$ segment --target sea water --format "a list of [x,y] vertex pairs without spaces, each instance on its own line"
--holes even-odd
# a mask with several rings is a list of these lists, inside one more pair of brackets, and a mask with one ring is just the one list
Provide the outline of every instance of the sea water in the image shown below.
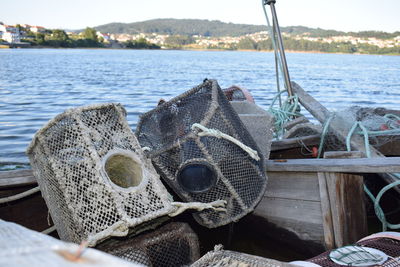
[[[160,98],[167,100],[186,91],[199,84],[206,78],[216,79],[222,88],[238,85],[249,89],[258,104],[267,109],[276,94],[275,66],[273,53],[261,52],[219,51],[136,50],[86,49],[1,49],[0,54],[0,170],[26,168],[29,161],[25,151],[33,136],[47,121],[68,108],[97,103],[112,102],[122,103],[126,107],[128,122],[134,131],[140,114],[154,108]],[[288,53],[287,58],[291,79],[299,84],[309,93],[331,111],[338,111],[354,105],[400,109],[400,57],[396,56],[296,53]]]

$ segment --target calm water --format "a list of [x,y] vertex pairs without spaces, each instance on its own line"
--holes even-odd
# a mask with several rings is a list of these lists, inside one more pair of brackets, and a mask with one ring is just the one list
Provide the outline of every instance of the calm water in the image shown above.
[[[255,97],[257,103],[264,107],[268,106],[275,94],[274,62],[272,53],[246,52],[182,51],[96,50],[62,49],[16,49],[12,50],[0,49],[0,171],[29,163],[25,151],[34,133],[53,117],[71,107],[103,102],[121,102],[128,111],[128,120],[133,129],[136,125],[139,115],[155,106],[159,98],[169,99],[201,83],[204,78],[217,79],[222,89],[234,84],[248,88]],[[338,110],[352,105],[377,106],[399,109],[400,99],[400,57],[388,56],[318,54],[292,53],[287,55],[291,77],[330,110]]]

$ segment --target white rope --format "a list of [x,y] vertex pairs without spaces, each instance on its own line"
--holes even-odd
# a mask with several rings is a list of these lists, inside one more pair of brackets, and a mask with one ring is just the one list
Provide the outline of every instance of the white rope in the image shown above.
[[249,156],[255,160],[259,162],[260,158],[257,151],[252,149],[233,137],[221,132],[221,131],[214,129],[210,129],[198,123],[196,123],[192,125],[192,129],[193,131],[196,127],[197,128],[203,131],[202,132],[198,132],[198,135],[202,137],[203,136],[212,136],[218,138],[222,138],[227,140],[235,144],[248,153]]
[[9,197],[1,198],[0,199],[0,204],[1,204],[14,201],[28,196],[40,191],[40,190],[39,186],[36,187],[26,191]]
[[227,211],[225,207],[227,203],[227,201],[223,200],[219,200],[208,203],[194,202],[185,203],[181,202],[172,202],[171,204],[177,208],[173,213],[167,214],[171,217],[174,217],[189,209],[194,209],[198,211],[201,211],[205,209],[212,209],[216,211],[226,212]]
[[50,227],[49,228],[42,231],[41,233],[44,234],[49,234],[57,229],[56,228],[54,225]]

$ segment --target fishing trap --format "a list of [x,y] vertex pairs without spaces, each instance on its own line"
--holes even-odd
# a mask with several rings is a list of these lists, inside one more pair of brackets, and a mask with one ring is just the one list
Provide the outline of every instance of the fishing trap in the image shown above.
[[98,249],[131,262],[142,264],[146,266],[169,266],[173,267],[178,266],[187,266],[199,259],[200,255],[198,237],[188,224],[177,222],[172,222],[161,227],[155,230],[135,237],[113,238],[97,246]]
[[253,210],[256,205],[261,199],[266,189],[267,179],[264,168],[264,160],[263,155],[215,80],[205,80],[203,83],[175,98],[142,115],[137,127],[136,134],[142,147],[148,154],[163,180],[185,201],[212,202],[218,200],[223,200],[227,202],[226,211],[205,210],[194,214],[196,220],[201,224],[209,228],[221,226],[238,220]]
[[290,264],[270,259],[252,255],[228,250],[223,250],[221,245],[215,247],[214,251],[210,251],[193,264],[191,267],[199,267],[218,266],[223,267],[238,266],[249,267],[253,266],[262,267],[294,267],[295,265]]
[[126,111],[120,104],[101,104],[70,109],[52,119],[49,123],[36,133],[27,151],[35,175],[59,235],[62,240],[79,243],[84,240],[89,240],[89,246],[93,246],[99,241],[112,236],[123,236],[128,234],[129,227],[135,227],[177,210],[171,203],[172,199],[160,180],[150,161],[143,154],[141,148],[126,119]]

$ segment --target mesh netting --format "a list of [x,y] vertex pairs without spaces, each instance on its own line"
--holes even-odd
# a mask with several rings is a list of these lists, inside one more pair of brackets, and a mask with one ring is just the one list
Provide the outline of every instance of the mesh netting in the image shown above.
[[[357,242],[356,245],[366,248],[370,248],[378,250],[390,257],[384,264],[375,266],[386,266],[390,267],[393,266],[400,266],[400,262],[397,260],[400,256],[400,241],[396,239],[387,237],[374,237],[376,238],[371,238],[363,240]],[[335,263],[330,259],[330,255],[331,251],[327,251],[307,261],[312,262],[324,267],[335,267],[344,266]],[[353,259],[357,260],[358,258],[354,255]],[[397,262],[397,265],[394,264]]]
[[103,251],[122,258],[129,261],[139,263],[148,266],[188,266],[199,258],[199,245],[197,236],[187,224],[183,223],[170,223],[152,232],[138,236],[133,238],[115,239],[108,240],[102,244],[100,244],[97,248]]
[[126,112],[120,104],[102,104],[68,110],[54,118],[43,128],[37,132],[27,152],[29,156],[34,173],[61,239],[78,243],[89,238],[89,245],[93,246],[99,240],[112,236],[122,236],[128,234],[128,228],[154,219],[160,216],[167,214],[173,210],[170,200],[170,196],[161,182],[150,161],[145,158],[135,136],[132,132],[125,118]]
[[[252,210],[262,197],[266,187],[267,179],[264,172],[262,155],[250,135],[229,103],[216,81],[207,79],[204,83],[144,114],[139,121],[136,134],[141,145],[150,149],[149,155],[162,177],[180,197],[187,201],[210,202],[217,200],[227,200],[226,212],[209,210],[200,212],[195,215],[196,220],[203,225],[209,227],[217,227],[239,219]],[[252,158],[243,148],[221,137],[221,133],[234,138],[257,153],[261,158],[257,160]],[[197,128],[193,128],[194,124],[214,130],[218,130],[218,135],[208,136],[198,136],[205,132]]]
[[36,267],[49,266],[65,267],[84,266],[120,266],[133,267],[138,265],[128,262],[94,249],[85,249],[81,255],[79,255],[82,250],[78,245],[61,241],[49,236],[31,230],[14,223],[6,222],[0,219],[0,266]]
[[290,264],[270,259],[238,252],[231,251],[227,250],[220,250],[216,249],[216,250],[209,252],[206,254],[193,264],[192,263],[191,267],[206,267],[210,266],[231,267],[249,267],[253,266],[264,267],[296,267]]
[[[357,106],[353,106],[341,111],[335,113],[332,118],[331,125],[334,123],[341,126],[343,131],[351,134],[352,129],[354,126],[354,135],[366,136],[370,145],[379,150],[385,145],[392,142],[400,140],[400,119],[398,111],[392,111],[381,108],[368,108]],[[345,140],[339,140],[335,137],[330,128],[328,128],[324,144],[324,151],[332,151],[347,150]]]
[[389,260],[380,266],[384,267],[396,267],[400,266],[400,257],[396,257],[398,258],[389,259]]

